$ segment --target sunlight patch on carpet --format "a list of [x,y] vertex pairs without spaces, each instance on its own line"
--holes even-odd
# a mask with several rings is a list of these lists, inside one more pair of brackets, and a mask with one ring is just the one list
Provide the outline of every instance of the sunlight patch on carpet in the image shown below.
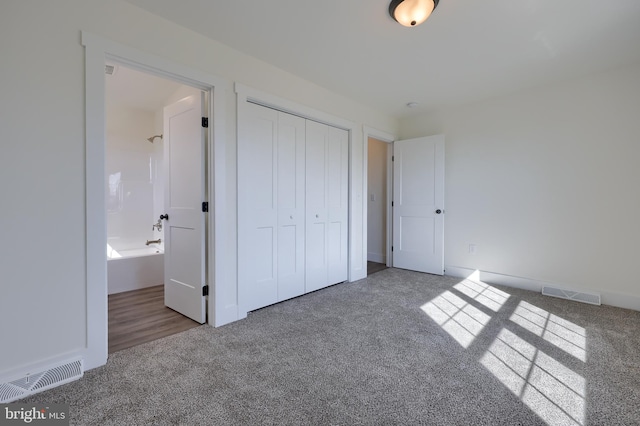
[[586,382],[584,378],[533,345],[506,329],[502,329],[480,361],[483,366],[489,371],[508,389],[517,396],[533,411],[543,420],[551,424],[574,425],[584,425],[586,408],[585,396]]
[[421,309],[432,319],[453,337],[462,347],[467,348],[479,334],[491,318],[491,317],[449,291],[446,291],[429,302],[421,306]]
[[586,333],[585,329],[571,322],[550,313],[527,302],[521,301],[511,317],[510,320],[527,330],[582,361],[586,361]]

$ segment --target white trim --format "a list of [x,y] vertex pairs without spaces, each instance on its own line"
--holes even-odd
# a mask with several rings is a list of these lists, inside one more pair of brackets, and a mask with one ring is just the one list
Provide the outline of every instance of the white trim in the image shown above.
[[341,118],[297,103],[239,83],[235,83],[235,91],[238,96],[238,102],[250,102],[254,103],[314,121],[340,128],[344,130],[353,131],[356,127],[355,123]]
[[215,302],[209,304],[209,318],[214,318],[214,325],[218,326],[238,319],[237,309],[231,309],[227,306],[219,306],[222,302],[216,297],[225,282],[224,244],[227,226],[223,209],[226,204],[225,145],[225,89],[231,85],[225,80],[82,31],[82,43],[85,48],[86,114],[86,231],[87,329],[85,365],[87,370],[106,364],[108,350],[107,337],[106,215],[104,192],[105,148],[105,99],[104,66],[107,59],[153,74],[209,91],[211,123],[208,138],[212,143],[209,166],[210,186],[208,195],[215,207],[210,218],[209,244],[208,273],[209,284],[213,283],[213,292],[209,299]]
[[[541,293],[543,286],[549,286],[578,291],[591,291],[589,290],[584,290],[562,284],[552,283],[526,278],[493,272],[483,271],[479,271],[480,281],[491,284],[502,285],[507,287],[516,288]],[[598,291],[601,296],[601,304],[606,305],[640,311],[640,297],[638,296],[612,292]],[[446,272],[445,275],[454,277],[465,278],[476,272],[476,270],[468,268],[448,265],[445,268]]]
[[[392,161],[393,149],[393,143],[396,137],[390,134],[370,127],[365,125],[363,129],[364,161],[363,170],[364,194],[368,194],[368,140],[370,137],[389,144],[387,151],[387,213],[386,236],[386,255],[384,261],[387,267],[392,267],[392,253],[391,248],[393,240],[392,239],[393,210],[390,203],[393,199],[393,165]],[[364,202],[364,251],[366,251],[368,246],[368,203]]]

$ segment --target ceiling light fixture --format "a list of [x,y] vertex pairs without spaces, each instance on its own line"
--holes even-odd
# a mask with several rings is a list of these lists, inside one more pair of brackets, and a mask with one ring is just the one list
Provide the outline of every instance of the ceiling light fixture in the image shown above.
[[392,0],[389,6],[389,13],[393,19],[402,25],[408,27],[416,26],[424,22],[431,14],[438,4],[440,0]]

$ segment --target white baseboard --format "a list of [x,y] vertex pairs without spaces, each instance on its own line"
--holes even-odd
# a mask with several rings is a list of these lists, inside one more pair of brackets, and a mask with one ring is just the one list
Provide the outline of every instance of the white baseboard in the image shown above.
[[384,254],[368,252],[367,259],[368,261],[386,264],[386,255]]
[[[480,281],[491,284],[502,285],[508,287],[517,288],[537,292],[541,292],[543,286],[549,286],[572,290],[582,291],[574,287],[574,288],[561,284],[544,282],[532,279],[491,272],[485,271],[479,271]],[[601,303],[606,305],[640,311],[640,296],[631,295],[604,291],[598,291],[601,297]],[[476,270],[468,268],[448,265],[445,268],[445,275],[455,277],[465,278],[476,272]]]

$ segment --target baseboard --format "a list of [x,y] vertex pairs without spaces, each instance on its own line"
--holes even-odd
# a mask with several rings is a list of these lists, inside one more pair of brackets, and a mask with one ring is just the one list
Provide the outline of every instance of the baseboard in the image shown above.
[[384,254],[368,252],[367,256],[367,260],[373,262],[386,264],[386,255]]
[[[479,271],[479,277],[480,281],[491,284],[502,285],[508,287],[522,289],[537,292],[541,292],[543,286],[550,286],[572,290],[582,290],[561,284],[545,282],[532,279],[485,271]],[[599,291],[602,304],[616,307],[640,311],[640,296],[604,291]],[[455,277],[465,278],[477,272],[469,268],[447,265],[445,268],[445,275]]]

